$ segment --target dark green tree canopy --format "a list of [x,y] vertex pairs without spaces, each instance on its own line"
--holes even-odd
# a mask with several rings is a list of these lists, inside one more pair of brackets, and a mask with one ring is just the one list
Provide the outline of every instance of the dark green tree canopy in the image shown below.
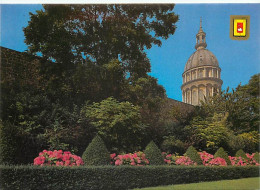
[[161,45],[161,39],[166,39],[175,32],[176,28],[175,24],[178,20],[178,16],[173,13],[174,4],[154,5],[134,5],[110,4],[108,5],[43,5],[44,10],[39,11],[35,14],[30,13],[31,19],[28,26],[24,30],[26,39],[25,41],[28,46],[31,53],[41,52],[42,56],[67,66],[69,68],[76,63],[94,62],[99,65],[105,64],[114,59],[119,59],[124,65],[128,72],[132,75],[143,76],[150,71],[150,63],[144,49],[149,49],[154,45]]

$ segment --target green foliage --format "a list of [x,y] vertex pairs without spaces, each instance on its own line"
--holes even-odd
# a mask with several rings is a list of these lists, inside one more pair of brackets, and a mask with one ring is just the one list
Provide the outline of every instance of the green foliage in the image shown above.
[[147,159],[149,160],[150,165],[161,165],[165,164],[163,158],[162,153],[161,155],[161,151],[156,144],[152,141],[146,146],[146,147],[144,151],[145,154]]
[[85,165],[96,166],[105,165],[109,165],[110,163],[110,155],[103,141],[100,136],[97,135],[88,146],[82,156],[82,158],[84,162]]
[[55,190],[66,189],[70,190],[74,189],[81,190],[96,190],[119,189],[125,190],[130,189],[166,185],[211,181],[233,179],[253,177],[259,177],[259,167],[255,166],[247,166],[214,167],[194,166],[190,167],[176,166],[149,166],[143,167],[123,166],[117,167],[113,166],[97,167],[47,167],[25,166],[0,166],[0,182],[2,190],[17,189],[51,189]]
[[225,145],[228,141],[229,131],[226,125],[227,114],[225,115],[221,114],[217,114],[215,113],[212,117],[208,117],[204,119],[200,117],[196,117],[192,120],[190,125],[185,127],[191,132],[190,141],[195,144],[193,145],[203,150],[205,150],[209,152],[213,152],[215,151],[221,146]]
[[0,164],[14,164],[18,162],[19,162],[19,158],[22,156],[19,151],[21,140],[20,134],[19,133],[19,129],[11,124],[6,122],[4,124],[1,120],[0,122]]
[[[165,94],[164,88],[158,84],[157,80],[147,74],[150,70],[150,62],[145,51],[153,46],[162,44],[162,39],[166,39],[175,32],[178,16],[173,13],[174,5],[111,5],[43,5],[44,9],[30,14],[30,21],[24,31],[29,54],[12,51],[1,47],[1,96],[0,103],[3,122],[8,122],[19,129],[23,137],[23,142],[20,147],[24,154],[28,157],[26,163],[32,163],[34,157],[43,149],[69,149],[78,154],[82,153],[94,134],[99,133],[104,139],[109,147],[115,151],[131,152],[140,148],[146,141],[145,135],[157,138],[160,106]],[[107,120],[106,126],[99,125],[96,118],[102,115],[96,112],[88,117],[80,115],[81,110],[85,111],[85,102],[100,102],[109,97],[113,97],[122,103],[110,101],[107,106],[108,112],[102,111],[113,118],[100,118],[101,122]],[[93,104],[91,110],[97,110],[102,107],[96,108],[97,104]],[[145,126],[156,126],[150,130],[146,130]],[[35,56],[38,52],[42,57]],[[108,108],[111,104],[112,110]]]
[[199,154],[196,149],[192,146],[190,146],[187,150],[185,154],[187,156],[193,161],[197,163],[198,165],[202,165],[203,164]]
[[231,163],[227,153],[221,146],[214,155],[214,159],[215,158],[219,157],[225,159],[226,163],[229,165],[231,165]]
[[99,103],[94,103],[91,105],[86,105],[86,107],[82,109],[82,113],[86,118],[95,128],[100,136],[102,136],[104,140],[109,147],[110,150],[118,152],[122,151],[131,152],[139,149],[142,143],[142,139],[145,135],[145,128],[141,121],[141,117],[138,106],[135,106],[129,102],[119,102],[115,99],[111,97],[104,100]]
[[179,155],[182,155],[185,151],[185,144],[180,140],[175,138],[175,136],[166,136],[164,141],[163,142],[161,146],[163,151],[165,152],[174,153],[179,153]]
[[96,62],[100,65],[105,64],[114,59],[120,57],[126,70],[130,73],[131,77],[141,76],[145,76],[147,72],[150,72],[150,63],[144,49],[149,49],[154,45],[162,45],[161,39],[167,39],[170,35],[174,34],[176,28],[175,24],[178,20],[178,16],[173,13],[174,4],[160,5],[135,5],[113,4],[107,5],[43,5],[44,9],[34,14],[30,13],[30,19],[29,24],[24,30],[26,40],[24,41],[28,44],[30,52],[42,52],[43,56],[66,65],[66,69],[73,67],[73,63],[92,62]]
[[252,153],[256,150],[258,149],[259,143],[259,135],[258,131],[249,131],[251,132],[239,134],[238,137],[240,137],[241,141],[242,141],[244,146],[244,151],[245,149],[247,153]]
[[245,152],[241,149],[237,151],[235,155],[235,157],[240,157],[246,159],[248,159]]
[[259,78],[260,74],[255,74],[257,75],[252,76],[248,84],[243,86],[239,85],[236,89],[229,93],[229,89],[221,93],[210,98],[202,104],[201,110],[203,115],[211,116],[215,113],[229,113],[228,118],[227,116],[228,127],[233,130],[236,134],[240,134],[246,132],[254,131],[258,130],[259,122],[259,91],[257,91],[259,88]]

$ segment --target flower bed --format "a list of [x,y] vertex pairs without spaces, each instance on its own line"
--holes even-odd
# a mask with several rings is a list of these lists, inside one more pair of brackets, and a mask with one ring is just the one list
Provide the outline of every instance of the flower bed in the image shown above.
[[[197,163],[192,161],[189,157],[185,156],[180,156],[173,154],[168,154],[164,152],[162,154],[164,158],[165,163],[169,165],[185,165],[183,166],[197,165]],[[213,157],[215,156],[204,151],[203,152],[199,152],[200,157],[202,160],[204,166],[227,166],[225,159],[219,157],[215,158]],[[233,157],[229,156],[230,161],[232,166],[242,166],[255,165],[259,166],[260,164],[254,159],[255,153],[251,154],[247,154],[246,153],[247,159],[245,159],[241,157]]]
[[149,163],[148,159],[146,159],[145,154],[143,152],[139,151],[132,154],[132,153],[120,155],[115,156],[117,155],[115,153],[110,155],[111,159],[111,164],[114,165],[118,166],[123,165],[142,166],[150,164]]
[[47,166],[78,166],[83,165],[83,160],[79,156],[72,154],[68,151],[57,150],[51,151],[43,150],[43,152],[40,152],[38,158],[37,156],[34,160],[34,165]]

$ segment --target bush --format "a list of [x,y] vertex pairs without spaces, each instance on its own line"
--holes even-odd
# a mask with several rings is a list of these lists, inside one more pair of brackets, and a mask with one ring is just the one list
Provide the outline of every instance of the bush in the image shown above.
[[46,166],[42,167],[34,166],[0,166],[0,183],[2,186],[0,189],[6,190],[13,189],[32,189],[37,190],[46,189],[59,190],[63,189],[70,190],[99,190],[118,189],[122,190],[129,189],[155,186],[197,182],[204,181],[208,181],[228,179],[234,179],[250,177],[259,177],[259,168],[256,166],[234,167],[236,166],[218,167],[192,166],[147,166],[143,167],[121,166],[118,167],[114,166],[97,166],[61,167],[50,167]]
[[96,166],[105,165],[109,165],[110,163],[110,155],[104,143],[104,142],[99,135],[97,135],[88,146],[82,156],[83,162],[84,160],[85,165]]
[[34,165],[38,165],[43,166],[45,165],[50,166],[76,166],[83,165],[83,161],[82,161],[81,157],[80,157],[76,155],[70,153],[72,152],[66,151],[58,150],[51,151],[43,150],[43,152],[40,152],[38,158],[37,156],[34,160]]
[[190,146],[187,150],[185,154],[187,156],[194,162],[195,162],[199,165],[203,165],[202,161],[199,154],[196,149],[192,146]]
[[21,148],[22,150],[21,145],[23,141],[23,139],[20,131],[19,128],[8,122],[3,123],[5,122],[0,121],[0,164],[18,164],[23,163],[23,159],[26,155],[23,154]]
[[246,160],[248,159],[245,152],[241,149],[236,152],[235,157],[240,157]]
[[163,142],[161,146],[161,147],[163,150],[163,151],[167,152],[183,154],[185,151],[185,147],[184,143],[180,140],[177,139],[173,136],[167,136]]
[[111,164],[114,165],[121,166],[119,165],[124,165],[141,166],[148,165],[149,163],[149,162],[146,158],[144,153],[140,151],[132,154],[132,153],[120,155],[115,156],[117,155],[115,153],[110,155],[111,157]]
[[260,163],[259,160],[259,152],[256,152],[254,156],[253,157],[254,160],[258,163]]
[[149,161],[151,166],[152,165],[161,165],[165,164],[164,161],[163,157],[160,150],[156,144],[152,141],[146,146],[146,147],[144,151],[146,157]]
[[214,159],[215,158],[219,157],[225,159],[226,163],[229,165],[231,165],[231,162],[228,156],[227,152],[225,152],[225,151],[221,146],[214,155]]

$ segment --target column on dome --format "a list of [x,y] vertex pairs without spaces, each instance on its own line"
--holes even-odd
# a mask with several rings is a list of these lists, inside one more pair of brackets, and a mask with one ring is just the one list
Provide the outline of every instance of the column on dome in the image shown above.
[[206,77],[206,68],[204,67],[203,73],[203,77]]
[[192,90],[190,88],[190,104],[192,104]]
[[187,89],[186,94],[187,92],[186,103],[190,103],[190,91],[191,90]]
[[206,98],[210,97],[212,94],[212,84],[208,83],[207,85],[206,83]]
[[191,90],[192,92],[192,103],[193,105],[197,105],[198,104],[197,97],[197,87],[196,86],[192,86]]
[[200,85],[198,86],[199,94],[199,102],[202,101],[204,101],[205,91],[205,85]]
[[197,98],[198,106],[200,104],[199,93],[199,87],[197,87]]

